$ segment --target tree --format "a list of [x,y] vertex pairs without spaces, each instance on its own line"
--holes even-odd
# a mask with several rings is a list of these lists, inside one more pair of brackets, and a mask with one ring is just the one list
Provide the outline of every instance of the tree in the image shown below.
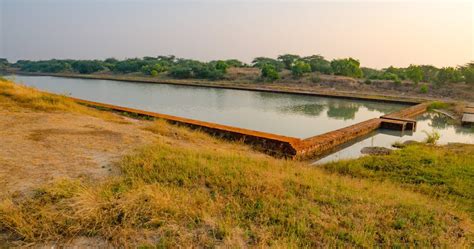
[[79,61],[76,61],[72,62],[71,66],[73,70],[81,74],[89,74],[100,71],[104,69],[103,63],[100,61],[96,60],[90,61],[92,60],[83,60]]
[[382,71],[376,69],[365,67],[361,67],[361,69],[365,78],[370,79],[380,79],[380,78],[383,73]]
[[227,69],[230,66],[224,61],[220,60],[216,62],[214,66],[216,70],[218,70],[224,73],[226,73]]
[[252,66],[258,68],[263,69],[264,66],[268,65],[272,65],[277,72],[281,71],[281,70],[284,66],[285,65],[281,62],[277,60],[271,58],[263,57],[256,57],[252,62]]
[[263,66],[261,70],[261,76],[263,79],[272,81],[272,82],[280,78],[278,72],[274,67],[274,66],[270,64],[267,64]]
[[7,59],[3,58],[0,58],[0,71],[2,71],[6,70],[9,65],[10,65]]
[[406,73],[406,69],[402,68],[398,68],[391,66],[383,70],[385,75],[385,73],[390,73],[395,75],[399,78],[397,79],[403,80],[407,79]]
[[277,59],[283,63],[285,68],[290,70],[291,69],[292,69],[294,63],[299,59],[300,59],[300,56],[291,54],[286,54],[284,55],[279,55]]
[[414,82],[416,84],[418,84],[423,78],[423,72],[420,66],[412,65],[410,65],[406,70],[406,74],[408,78]]
[[311,66],[307,63],[303,61],[298,61],[296,62],[295,62],[291,69],[293,76],[297,77],[301,77],[305,73],[311,72]]
[[419,66],[423,73],[423,79],[421,79],[425,82],[435,82],[437,79],[437,75],[439,71],[439,69],[431,65],[421,65]]
[[471,62],[460,68],[460,70],[464,78],[465,83],[469,84],[474,85],[474,62]]
[[332,61],[331,62],[331,67],[334,74],[346,76],[359,78],[363,76],[362,70],[360,68],[360,63],[358,60],[351,58],[348,58],[344,59],[336,59]]
[[325,60],[323,56],[319,55],[311,55],[313,56],[304,57],[303,60],[308,63],[311,67],[311,71],[314,72],[319,72],[325,74],[331,74],[332,72],[331,66],[329,61]]
[[226,60],[225,63],[230,67],[244,67],[245,65],[244,63],[236,59],[228,59],[230,60]]
[[175,66],[169,69],[169,75],[176,78],[184,79],[191,78],[193,74],[193,72],[192,68],[184,66]]
[[436,83],[439,84],[451,83],[460,82],[462,79],[462,75],[460,71],[452,67],[442,67],[438,72],[436,78]]

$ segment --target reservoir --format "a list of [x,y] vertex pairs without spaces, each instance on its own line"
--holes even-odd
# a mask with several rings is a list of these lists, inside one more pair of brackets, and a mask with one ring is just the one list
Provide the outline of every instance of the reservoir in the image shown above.
[[44,76],[22,76],[18,75],[9,77],[16,82],[35,87],[41,90],[93,101],[193,119],[259,131],[300,138],[306,138],[335,130],[408,107],[408,105],[394,103],[313,96],[297,94],[277,93],[202,87],[104,80],[67,78]]

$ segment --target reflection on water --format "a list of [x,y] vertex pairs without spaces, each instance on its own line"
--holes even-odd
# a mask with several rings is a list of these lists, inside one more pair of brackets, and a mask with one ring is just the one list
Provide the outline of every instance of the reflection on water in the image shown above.
[[150,111],[233,126],[295,137],[304,138],[324,133],[386,114],[406,107],[407,105],[369,101],[331,98],[302,95],[208,88],[146,83],[135,83],[106,80],[75,79],[43,76],[14,76],[16,81],[48,91],[58,93],[71,95],[78,98]]
[[414,132],[403,132],[405,133],[389,130],[379,130],[365,137],[353,142],[353,144],[345,145],[343,149],[319,160],[315,163],[322,163],[344,159],[356,158],[362,155],[360,152],[362,148],[372,146],[378,146],[390,148],[393,143],[398,142],[403,142],[408,140],[423,141],[426,137],[424,131],[429,132],[435,131],[439,132],[441,136],[437,144],[457,143],[467,143],[474,144],[474,127],[470,128],[451,124],[449,118],[442,114],[436,113],[426,113],[417,117],[417,130]]
[[331,103],[328,107],[327,116],[332,118],[346,120],[350,120],[355,118],[355,114],[357,113],[359,109],[359,105],[355,103]]

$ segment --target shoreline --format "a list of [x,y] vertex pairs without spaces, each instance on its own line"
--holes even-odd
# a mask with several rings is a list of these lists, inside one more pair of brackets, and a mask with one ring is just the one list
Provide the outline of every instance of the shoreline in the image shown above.
[[337,98],[341,98],[359,100],[377,101],[389,103],[408,104],[413,105],[432,100],[428,98],[391,96],[385,96],[377,94],[366,94],[332,90],[316,91],[300,90],[295,87],[291,89],[286,88],[284,89],[271,86],[269,87],[262,87],[254,83],[241,83],[221,81],[212,82],[208,81],[201,82],[196,80],[189,81],[187,80],[157,79],[142,77],[138,77],[111,75],[72,74],[54,73],[34,73],[15,71],[17,72],[8,72],[13,75],[34,76],[46,76],[68,78],[90,79],[97,80],[110,80],[126,82],[134,82],[156,84],[179,85],[184,86],[213,88],[250,91],[274,93],[291,94],[296,94],[310,96]]

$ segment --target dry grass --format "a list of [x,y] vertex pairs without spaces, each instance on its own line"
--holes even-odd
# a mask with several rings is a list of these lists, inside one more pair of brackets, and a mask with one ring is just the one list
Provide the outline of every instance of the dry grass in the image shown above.
[[90,108],[86,107],[66,98],[65,96],[41,92],[34,88],[25,86],[0,78],[0,99],[2,102],[2,108],[6,110],[18,111],[22,108],[28,108],[29,110],[44,111],[62,111],[73,112],[106,119],[111,121],[124,122],[123,119],[117,118],[117,116],[107,112],[103,112]]
[[299,162],[274,159],[249,150],[246,146],[228,143],[208,136],[200,132],[170,125],[162,120],[144,128],[159,137],[155,143],[138,149],[121,159],[118,164],[121,173],[101,181],[78,179],[63,180],[34,189],[31,195],[21,197],[9,196],[0,200],[0,230],[4,235],[4,243],[19,245],[30,243],[37,245],[50,241],[64,241],[78,237],[101,238],[114,246],[132,247],[141,246],[174,247],[365,247],[470,247],[473,242],[473,226],[471,218],[463,212],[458,210],[449,202],[423,195],[387,182],[376,182],[332,174]]

